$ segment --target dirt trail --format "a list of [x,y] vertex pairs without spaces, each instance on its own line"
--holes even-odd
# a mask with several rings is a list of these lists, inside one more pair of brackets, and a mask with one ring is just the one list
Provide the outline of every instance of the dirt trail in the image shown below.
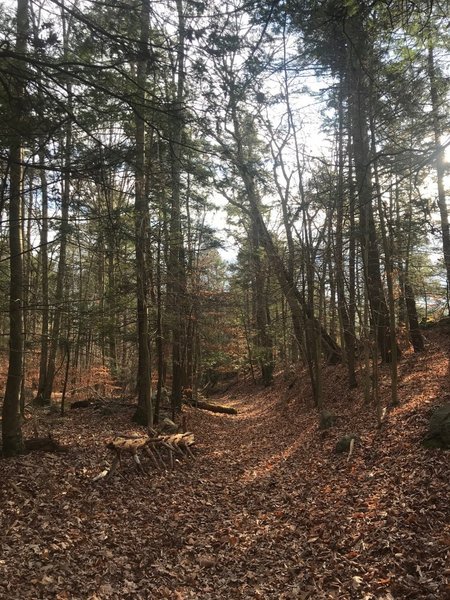
[[[317,413],[307,405],[307,385],[289,389],[281,379],[272,389],[237,388],[227,397],[216,400],[237,407],[237,416],[221,415],[188,408],[188,422],[198,441],[197,460],[179,462],[172,473],[147,477],[137,475],[130,461],[108,482],[92,483],[92,477],[101,470],[107,455],[102,440],[113,431],[130,429],[130,408],[108,417],[92,410],[71,411],[66,420],[54,419],[55,434],[72,449],[66,455],[34,454],[0,462],[2,474],[0,485],[1,518],[0,599],[106,600],[111,599],[178,599],[217,600],[262,598],[277,600],[450,599],[449,562],[450,540],[448,454],[422,449],[419,443],[434,395],[448,391],[448,358],[437,350],[427,358],[432,361],[434,378],[416,400],[421,380],[416,381],[404,362],[402,397],[411,392],[410,400],[391,414],[383,430],[376,430],[373,411],[362,406],[359,397],[350,398],[345,390],[345,374],[336,368],[325,374],[333,393],[327,392],[339,417],[336,428],[322,433],[317,430]],[[337,438],[350,431],[357,431],[361,438],[350,461],[333,451]]]

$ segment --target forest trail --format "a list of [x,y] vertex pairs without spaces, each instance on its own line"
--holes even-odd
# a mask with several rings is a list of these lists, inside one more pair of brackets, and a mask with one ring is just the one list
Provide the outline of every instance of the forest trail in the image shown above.
[[[431,406],[448,392],[448,337],[434,340],[423,357],[408,356],[401,365],[402,406],[390,412],[381,430],[376,430],[374,408],[361,405],[360,392],[346,393],[345,373],[335,366],[325,373],[326,398],[338,418],[335,428],[321,433],[317,426],[317,412],[312,408],[306,381],[289,387],[280,375],[274,388],[257,388],[243,382],[215,401],[237,407],[238,416],[220,415],[191,408],[187,409],[188,423],[199,441],[195,460],[178,461],[172,473],[139,476],[128,458],[110,481],[91,482],[109,458],[103,440],[114,431],[131,431],[129,406],[109,415],[90,409],[69,411],[66,418],[42,416],[39,427],[52,418],[55,436],[70,448],[65,454],[37,453],[1,461],[1,516],[0,599],[104,600],[109,599],[180,599],[216,600],[260,598],[274,600],[450,599],[450,541],[448,453],[423,449],[420,444]],[[337,440],[352,431],[361,437],[350,459],[333,451]],[[387,372],[382,374],[382,390],[388,394]]]

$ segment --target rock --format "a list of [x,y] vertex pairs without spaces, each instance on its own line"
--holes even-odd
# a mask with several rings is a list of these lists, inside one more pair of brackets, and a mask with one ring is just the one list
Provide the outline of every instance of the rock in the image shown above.
[[319,429],[323,430],[331,428],[336,422],[337,418],[336,415],[335,415],[328,411],[323,411],[320,416],[319,427]]
[[430,419],[428,432],[423,441],[423,446],[430,448],[435,448],[450,449],[450,402],[447,403],[435,409]]
[[355,443],[359,438],[356,434],[349,434],[340,439],[336,444],[335,448],[335,452],[338,453],[348,452],[350,449],[351,441],[355,439]]
[[158,430],[162,433],[177,433],[179,430],[179,426],[170,419],[166,417],[162,421],[158,428]]

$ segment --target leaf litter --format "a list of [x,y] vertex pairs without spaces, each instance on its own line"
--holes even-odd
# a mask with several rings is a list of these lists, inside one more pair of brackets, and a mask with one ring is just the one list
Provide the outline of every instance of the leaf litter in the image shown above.
[[[147,462],[148,476],[140,475],[127,457],[111,481],[92,482],[109,459],[103,440],[117,431],[132,431],[130,406],[125,405],[108,416],[91,409],[69,412],[64,419],[39,413],[39,425],[44,428],[52,418],[53,435],[70,450],[59,455],[39,452],[1,461],[0,502],[0,598],[5,599],[105,600],[130,599],[215,600],[219,599],[342,600],[450,600],[450,481],[448,452],[425,449],[420,445],[431,410],[450,394],[449,364],[450,336],[443,331],[430,333],[426,352],[418,356],[407,353],[400,363],[400,407],[390,410],[380,429],[376,427],[375,407],[363,404],[362,391],[347,391],[343,367],[324,367],[325,406],[339,417],[334,428],[320,432],[305,375],[293,386],[280,374],[272,388],[258,388],[243,381],[218,401],[238,408],[237,416],[221,415],[185,408],[189,428],[197,439],[196,461],[179,459],[172,472],[156,473]],[[333,452],[337,441],[352,431],[360,437],[350,457]],[[381,390],[387,404],[389,394],[388,367],[381,367]]]

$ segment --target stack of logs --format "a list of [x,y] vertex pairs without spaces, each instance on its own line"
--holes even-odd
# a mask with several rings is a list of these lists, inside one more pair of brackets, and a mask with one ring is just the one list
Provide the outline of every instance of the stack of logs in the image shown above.
[[165,458],[169,459],[170,468],[173,469],[174,463],[174,455],[195,459],[191,449],[195,442],[193,433],[189,432],[181,433],[174,433],[166,435],[158,435],[155,431],[155,435],[131,434],[118,434],[106,440],[106,447],[114,453],[114,458],[110,468],[103,471],[92,480],[97,481],[104,478],[107,479],[111,478],[117,468],[121,463],[121,459],[124,454],[130,454],[136,464],[139,471],[145,472],[138,454],[142,452],[148,455],[158,471],[163,471],[165,464]]

